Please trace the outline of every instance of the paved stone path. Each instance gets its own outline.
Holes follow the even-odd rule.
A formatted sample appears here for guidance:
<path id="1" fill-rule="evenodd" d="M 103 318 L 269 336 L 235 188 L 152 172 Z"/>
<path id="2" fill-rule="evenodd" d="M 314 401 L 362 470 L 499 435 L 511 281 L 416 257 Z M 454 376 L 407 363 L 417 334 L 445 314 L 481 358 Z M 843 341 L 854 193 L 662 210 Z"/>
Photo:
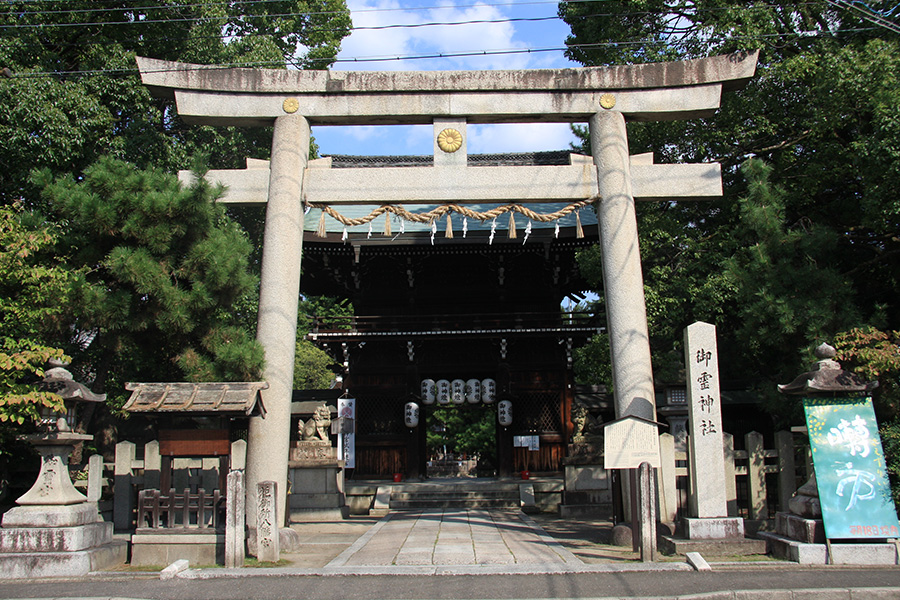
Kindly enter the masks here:
<path id="1" fill-rule="evenodd" d="M 390 513 L 351 546 L 330 562 L 327 567 L 502 565 L 515 565 L 570 566 L 583 565 L 582 561 L 550 537 L 529 517 L 517 510 L 482 510 L 444 509 L 440 510 L 415 510 Z"/>

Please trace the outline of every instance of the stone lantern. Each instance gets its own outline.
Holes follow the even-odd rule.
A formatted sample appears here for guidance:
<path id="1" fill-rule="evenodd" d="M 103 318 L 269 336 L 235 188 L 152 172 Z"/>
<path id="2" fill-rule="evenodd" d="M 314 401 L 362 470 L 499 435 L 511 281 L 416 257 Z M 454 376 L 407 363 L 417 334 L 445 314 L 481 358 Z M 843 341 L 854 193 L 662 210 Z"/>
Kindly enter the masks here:
<path id="1" fill-rule="evenodd" d="M 761 532 L 759 536 L 766 540 L 768 552 L 779 558 L 787 559 L 803 564 L 896 564 L 896 550 L 892 544 L 868 543 L 875 540 L 867 540 L 861 544 L 854 544 L 845 539 L 839 544 L 833 544 L 827 539 L 815 469 L 809 480 L 798 489 L 788 506 L 789 511 L 776 513 L 776 532 Z M 780 393 L 812 399 L 833 399 L 837 402 L 857 397 L 878 387 L 878 381 L 867 382 L 857 374 L 843 369 L 834 359 L 837 350 L 827 344 L 822 344 L 814 351 L 818 360 L 810 371 L 801 374 L 790 383 L 778 386 Z"/>
<path id="2" fill-rule="evenodd" d="M 4 513 L 0 530 L 0 578 L 9 578 L 81 575 L 125 561 L 127 543 L 113 540 L 113 524 L 102 521 L 95 502 L 88 502 L 86 497 L 74 488 L 68 470 L 68 458 L 77 443 L 92 440 L 93 436 L 72 432 L 68 414 L 74 418 L 75 405 L 80 402 L 102 402 L 106 396 L 93 394 L 85 385 L 75 382 L 69 371 L 59 364 L 47 371 L 40 388 L 61 395 L 66 404 L 66 415 L 48 414 L 42 421 L 42 432 L 23 437 L 37 448 L 41 458 L 40 472 L 32 488 L 15 501 L 19 505 Z"/>
<path id="3" fill-rule="evenodd" d="M 818 360 L 810 371 L 801 374 L 790 383 L 778 386 L 778 391 L 786 395 L 803 396 L 848 396 L 870 391 L 878 387 L 878 381 L 867 382 L 857 374 L 844 370 L 835 359 L 836 349 L 825 342 L 816 348 L 815 353 Z M 821 511 L 814 469 L 810 479 L 798 489 L 796 495 L 789 501 L 790 514 L 806 519 L 821 519 Z"/>

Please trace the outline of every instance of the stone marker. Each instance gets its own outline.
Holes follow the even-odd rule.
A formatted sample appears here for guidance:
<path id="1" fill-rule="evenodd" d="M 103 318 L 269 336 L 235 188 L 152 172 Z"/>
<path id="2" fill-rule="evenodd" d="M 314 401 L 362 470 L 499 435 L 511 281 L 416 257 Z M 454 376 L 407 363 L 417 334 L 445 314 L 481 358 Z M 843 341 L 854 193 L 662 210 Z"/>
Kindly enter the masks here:
<path id="1" fill-rule="evenodd" d="M 225 568 L 239 568 L 243 566 L 245 555 L 245 503 L 244 472 L 240 470 L 233 470 L 227 475 L 226 490 L 226 519 L 225 542 Z"/>
<path id="2" fill-rule="evenodd" d="M 685 352 L 690 431 L 690 469 L 693 494 L 690 498 L 691 518 L 685 520 L 687 537 L 691 539 L 710 539 L 743 537 L 743 521 L 739 518 L 728 518 L 725 476 L 724 441 L 722 423 L 716 336 L 715 326 L 697 321 L 685 329 Z"/>
<path id="3" fill-rule="evenodd" d="M 89 458 L 88 475 L 87 498 L 88 502 L 99 502 L 102 495 L 103 467 L 103 457 L 100 455 L 93 455 Z"/>
<path id="4" fill-rule="evenodd" d="M 653 473 L 650 463 L 644 461 L 638 469 L 638 525 L 640 532 L 640 543 L 641 561 L 646 562 L 656 561 L 656 523 L 657 519 L 656 502 Z"/>
<path id="5" fill-rule="evenodd" d="M 264 481 L 257 484 L 257 509 L 256 513 L 257 519 L 256 527 L 257 535 L 257 559 L 261 562 L 277 562 L 280 558 L 279 529 L 277 494 L 277 483 L 272 481 Z"/>

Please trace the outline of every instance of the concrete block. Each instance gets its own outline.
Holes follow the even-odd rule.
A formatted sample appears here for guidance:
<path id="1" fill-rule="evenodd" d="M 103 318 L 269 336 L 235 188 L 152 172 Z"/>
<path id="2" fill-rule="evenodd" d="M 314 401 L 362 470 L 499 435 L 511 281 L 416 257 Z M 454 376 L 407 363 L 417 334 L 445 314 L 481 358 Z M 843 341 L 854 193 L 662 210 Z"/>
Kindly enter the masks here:
<path id="1" fill-rule="evenodd" d="M 850 588 L 850 598 L 853 600 L 896 600 L 900 595 L 900 591 L 896 587 L 892 588 Z"/>
<path id="2" fill-rule="evenodd" d="M 207 534 L 148 534 L 136 533 L 132 538 L 132 551 L 131 564 L 135 566 L 154 566 L 167 565 L 179 560 L 187 560 L 196 565 L 205 565 L 224 564 L 225 535 L 213 533 Z"/>
<path id="3" fill-rule="evenodd" d="M 897 565 L 896 549 L 893 544 L 882 543 L 878 544 L 858 544 L 832 543 L 831 548 L 831 562 L 835 564 L 856 565 Z"/>
<path id="4" fill-rule="evenodd" d="M 9 528 L 0 530 L 0 552 L 5 553 L 28 552 L 71 552 L 100 546 L 111 541 L 113 537 L 113 523 L 98 522 L 80 526 L 55 528 Z"/>
<path id="5" fill-rule="evenodd" d="M 716 518 L 689 518 L 684 520 L 685 535 L 688 539 L 695 540 L 736 539 L 740 539 L 744 537 L 744 533 L 743 520 L 738 517 L 720 517 Z"/>
<path id="6" fill-rule="evenodd" d="M 792 600 L 793 596 L 791 590 L 734 590 L 733 600 Z"/>
<path id="7" fill-rule="evenodd" d="M 389 510 L 390 506 L 391 489 L 390 486 L 379 486 L 375 494 L 375 498 L 373 508 L 376 510 Z"/>
<path id="8" fill-rule="evenodd" d="M 565 465 L 565 481 L 566 493 L 570 492 L 594 490 L 609 490 L 609 479 L 607 470 L 598 465 Z"/>
<path id="9" fill-rule="evenodd" d="M 71 552 L 53 552 L 0 554 L 0 579 L 40 578 L 45 577 L 80 577 L 92 572 L 120 564 L 124 564 L 127 556 L 127 543 L 123 541 L 114 541 L 101 547 Z"/>
<path id="10" fill-rule="evenodd" d="M 793 591 L 793 600 L 851 600 L 850 589 L 833 589 L 802 589 Z"/>
<path id="11" fill-rule="evenodd" d="M 160 580 L 169 580 L 175 578 L 180 573 L 188 569 L 189 567 L 189 560 L 180 559 L 175 561 L 160 572 Z"/>
<path id="12" fill-rule="evenodd" d="M 4 513 L 2 519 L 2 528 L 26 528 L 31 527 L 44 528 L 80 526 L 101 521 L 96 504 L 84 502 L 79 504 L 52 506 L 17 506 Z"/>
<path id="13" fill-rule="evenodd" d="M 703 558 L 701 554 L 697 552 L 688 552 L 685 556 L 687 563 L 693 567 L 697 571 L 710 571 L 711 568 L 707 561 Z"/>
<path id="14" fill-rule="evenodd" d="M 826 539 L 823 521 L 820 519 L 809 519 L 788 513 L 780 512 L 776 514 L 776 533 L 785 537 L 805 543 L 817 543 L 824 544 Z"/>

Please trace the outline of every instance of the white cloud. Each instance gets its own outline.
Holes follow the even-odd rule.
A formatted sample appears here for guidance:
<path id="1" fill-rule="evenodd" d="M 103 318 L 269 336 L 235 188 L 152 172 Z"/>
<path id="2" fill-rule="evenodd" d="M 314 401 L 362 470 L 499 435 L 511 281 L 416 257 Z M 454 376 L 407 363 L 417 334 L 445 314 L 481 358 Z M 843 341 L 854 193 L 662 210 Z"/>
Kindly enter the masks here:
<path id="1" fill-rule="evenodd" d="M 481 23 L 372 30 L 368 29 L 354 30 L 342 43 L 340 58 L 399 57 L 505 50 L 527 49 L 528 44 L 519 38 L 515 24 L 511 22 L 496 23 Z M 457 8 L 452 2 L 425 10 L 417 10 L 405 7 L 395 0 L 349 0 L 354 28 L 390 25 L 419 25 L 426 23 L 500 20 L 510 16 L 505 9 L 480 3 Z M 528 68 L 537 63 L 546 63 L 546 55 L 522 53 L 518 54 L 501 54 L 410 60 L 392 60 L 380 62 L 338 62 L 334 68 L 345 70 L 512 69 Z"/>
<path id="2" fill-rule="evenodd" d="M 467 126 L 468 140 L 468 150 L 469 154 L 492 153 L 521 152 L 568 149 L 575 139 L 568 124 L 562 123 L 517 123 L 513 124 L 473 125 Z"/>
<path id="3" fill-rule="evenodd" d="M 569 28 L 559 21 L 518 22 L 501 22 L 370 30 L 354 30 L 342 43 L 341 59 L 373 57 L 397 57 L 553 47 L 562 45 Z M 555 5 L 548 6 L 525 4 L 500 7 L 460 0 L 441 2 L 437 0 L 426 9 L 418 9 L 406 0 L 348 0 L 354 27 L 375 27 L 398 24 L 410 25 L 438 22 L 487 21 L 518 17 L 546 17 L 555 13 Z M 391 127 L 372 127 L 316 128 L 315 134 L 323 154 L 430 154 L 432 150 L 431 126 L 395 126 Z M 443 70 L 556 68 L 568 65 L 559 52 L 503 54 L 412 60 L 392 60 L 380 62 L 338 62 L 333 68 L 343 70 Z M 567 124 L 507 124 L 468 126 L 469 153 L 513 152 L 566 149 L 574 139 Z"/>

